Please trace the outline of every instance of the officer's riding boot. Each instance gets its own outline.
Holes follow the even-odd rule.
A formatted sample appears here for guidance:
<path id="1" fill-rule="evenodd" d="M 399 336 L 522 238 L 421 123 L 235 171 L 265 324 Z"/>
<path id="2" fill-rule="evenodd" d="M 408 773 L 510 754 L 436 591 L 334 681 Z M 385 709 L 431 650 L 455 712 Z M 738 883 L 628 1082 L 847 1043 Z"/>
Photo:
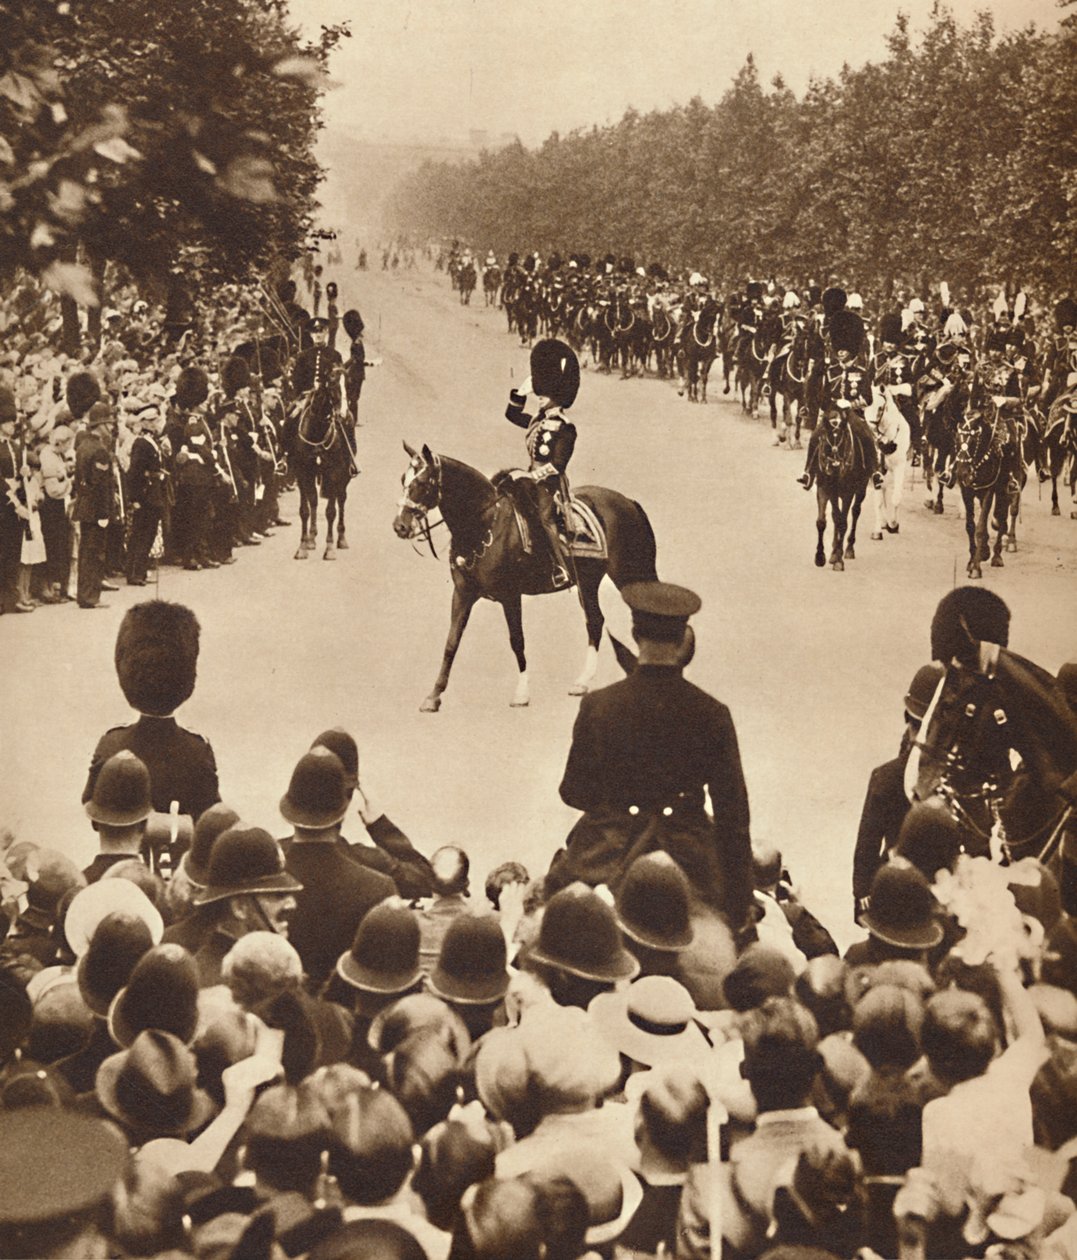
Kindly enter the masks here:
<path id="1" fill-rule="evenodd" d="M 547 537 L 552 558 L 551 575 L 552 586 L 556 589 L 561 589 L 571 584 L 571 577 L 564 563 L 564 549 L 561 537 L 556 506 L 553 495 L 540 488 L 537 496 L 539 520 Z"/>
<path id="2" fill-rule="evenodd" d="M 812 432 L 809 441 L 804 472 L 797 478 L 797 482 L 806 490 L 810 490 L 814 482 L 816 473 L 817 451 L 817 440 L 818 428 Z"/>

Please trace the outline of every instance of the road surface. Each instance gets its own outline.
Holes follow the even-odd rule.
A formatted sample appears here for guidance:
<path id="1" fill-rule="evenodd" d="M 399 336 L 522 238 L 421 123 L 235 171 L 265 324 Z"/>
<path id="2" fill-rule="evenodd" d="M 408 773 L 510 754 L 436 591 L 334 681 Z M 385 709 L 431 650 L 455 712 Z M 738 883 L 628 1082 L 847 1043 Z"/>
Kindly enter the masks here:
<path id="1" fill-rule="evenodd" d="M 556 794 L 578 702 L 566 693 L 584 658 L 581 611 L 572 592 L 524 601 L 532 705 L 510 709 L 516 671 L 499 608 L 480 604 L 470 622 L 440 714 L 419 714 L 439 665 L 452 590 L 447 566 L 394 537 L 391 528 L 406 460 L 402 440 L 463 459 L 489 472 L 524 461 L 522 433 L 502 419 L 508 388 L 527 374 L 527 353 L 507 334 L 502 312 L 459 305 L 443 275 L 424 272 L 341 274 L 342 298 L 365 316 L 368 352 L 384 361 L 369 372 L 360 408 L 359 463 L 348 506 L 350 548 L 334 563 L 293 561 L 297 524 L 217 572 L 162 571 L 158 594 L 193 606 L 204 628 L 198 686 L 180 720 L 209 737 L 217 753 L 223 795 L 249 821 L 286 835 L 277 807 L 294 763 L 321 729 L 342 724 L 360 740 L 363 784 L 424 851 L 455 842 L 471 853 L 476 887 L 491 866 L 513 857 L 540 873 L 575 819 Z M 851 940 L 850 856 L 869 771 L 897 750 L 906 684 L 928 655 L 928 628 L 935 603 L 964 573 L 967 543 L 953 494 L 942 519 L 925 512 L 921 482 L 907 491 L 899 536 L 872 543 L 868 518 L 844 574 L 814 567 L 814 499 L 795 484 L 803 456 L 772 448 L 769 424 L 747 418 L 714 387 L 708 406 L 690 405 L 667 382 L 611 379 L 587 370 L 572 415 L 580 431 L 571 479 L 612 486 L 644 504 L 656 531 L 660 577 L 695 588 L 703 599 L 690 678 L 730 705 L 740 738 L 756 839 L 779 844 L 806 900 L 843 942 Z M 124 589 L 91 617 L 69 605 L 0 620 L 2 741 L 0 827 L 88 862 L 95 842 L 79 800 L 90 753 L 104 729 L 130 719 L 111 666 L 115 633 L 124 608 L 154 592 Z M 1018 554 L 984 576 L 1014 610 L 1012 646 L 1052 670 L 1077 653 L 1077 521 L 1053 519 L 1033 480 L 1026 497 Z M 628 635 L 626 610 L 607 583 L 602 600 L 621 636 Z M 603 648 L 596 686 L 619 676 L 608 645 Z"/>

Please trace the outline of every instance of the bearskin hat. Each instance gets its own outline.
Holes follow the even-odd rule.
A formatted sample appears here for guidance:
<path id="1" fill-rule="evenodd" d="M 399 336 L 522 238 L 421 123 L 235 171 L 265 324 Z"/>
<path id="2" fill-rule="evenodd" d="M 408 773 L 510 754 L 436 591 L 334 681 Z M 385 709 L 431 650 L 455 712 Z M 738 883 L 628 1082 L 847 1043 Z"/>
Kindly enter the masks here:
<path id="1" fill-rule="evenodd" d="M 579 256 L 579 263 L 582 268 L 587 269 L 591 264 L 591 256 L 586 253 L 581 253 Z"/>
<path id="2" fill-rule="evenodd" d="M 633 258 L 624 255 L 619 262 L 618 267 L 621 272 L 627 274 L 632 274 L 635 270 L 635 263 Z"/>
<path id="3" fill-rule="evenodd" d="M 652 262 L 647 269 L 647 274 L 657 280 L 668 281 L 669 277 L 667 269 L 661 264 L 657 262 Z"/>
<path id="4" fill-rule="evenodd" d="M 514 266 L 518 264 L 519 258 L 518 252 L 513 251 L 508 255 L 507 266 Z"/>
<path id="5" fill-rule="evenodd" d="M 176 405 L 183 410 L 191 410 L 205 402 L 209 393 L 209 381 L 206 372 L 198 366 L 189 366 L 182 369 L 177 379 L 174 394 Z"/>
<path id="6" fill-rule="evenodd" d="M 899 313 L 888 313 L 881 318 L 879 329 L 879 341 L 899 344 L 903 339 L 902 321 Z"/>
<path id="7" fill-rule="evenodd" d="M 358 311 L 354 309 L 349 309 L 344 314 L 342 318 L 342 323 L 346 333 L 353 342 L 361 336 L 364 330 L 364 323 Z"/>
<path id="8" fill-rule="evenodd" d="M 534 392 L 538 395 L 549 398 L 564 408 L 569 408 L 576 398 L 580 383 L 580 369 L 577 356 L 570 346 L 558 339 L 546 339 L 537 342 L 531 351 L 530 360 L 531 375 Z"/>
<path id="9" fill-rule="evenodd" d="M 327 298 L 330 300 L 334 300 L 337 298 L 339 290 L 335 281 L 329 281 L 326 285 L 325 289 Z"/>
<path id="10" fill-rule="evenodd" d="M 157 716 L 169 716 L 192 695 L 195 685 L 199 644 L 200 626 L 195 614 L 186 606 L 161 600 L 152 600 L 133 605 L 123 617 L 117 636 L 114 659 L 121 690 L 130 705 L 141 713 Z"/>
<path id="11" fill-rule="evenodd" d="M 844 350 L 853 356 L 860 351 L 864 340 L 864 325 L 859 316 L 854 312 L 842 309 L 837 311 L 831 318 L 830 329 L 831 345 L 835 351 Z"/>
<path id="12" fill-rule="evenodd" d="M 93 373 L 84 370 L 75 372 L 68 378 L 65 395 L 68 406 L 74 419 L 81 419 L 101 397 L 101 390 L 99 382 Z"/>
<path id="13" fill-rule="evenodd" d="M 240 389 L 247 388 L 250 383 L 250 367 L 246 359 L 239 355 L 235 354 L 224 363 L 221 372 L 221 386 L 226 396 L 231 399 Z"/>
<path id="14" fill-rule="evenodd" d="M 523 266 L 527 272 L 532 273 L 535 269 L 535 260 L 533 255 L 529 255 L 524 259 Z"/>
<path id="15" fill-rule="evenodd" d="M 749 301 L 761 301 L 763 296 L 763 286 L 761 282 L 748 282 L 746 289 L 746 296 Z"/>
<path id="16" fill-rule="evenodd" d="M 563 260 L 560 254 L 556 251 L 547 259 L 547 266 L 550 271 L 555 271 L 563 266 Z"/>
<path id="17" fill-rule="evenodd" d="M 816 285 L 810 285 L 807 291 L 808 303 L 813 306 L 820 304 L 822 293 L 820 286 Z"/>
<path id="18" fill-rule="evenodd" d="M 293 302 L 296 297 L 297 287 L 295 281 L 290 279 L 286 279 L 279 284 L 277 288 L 277 295 L 281 302 L 285 304 Z"/>
<path id="19" fill-rule="evenodd" d="M 1012 334 L 1010 331 L 1004 328 L 995 328 L 986 336 L 984 344 L 984 349 L 988 351 L 996 350 L 1005 351 L 1011 340 Z"/>
<path id="20" fill-rule="evenodd" d="M 954 659 L 967 659 L 973 642 L 989 642 L 1005 647 L 1009 639 L 1010 610 L 1003 600 L 990 589 L 983 587 L 963 586 L 950 591 L 938 604 L 931 624 L 930 637 L 932 659 L 947 664 Z"/>
<path id="21" fill-rule="evenodd" d="M 845 309 L 847 300 L 847 294 L 842 288 L 834 286 L 822 293 L 821 300 L 824 313 L 828 319 L 833 319 L 838 312 Z"/>
<path id="22" fill-rule="evenodd" d="M 1077 326 L 1077 301 L 1070 297 L 1062 298 L 1056 305 L 1054 310 L 1055 322 L 1060 332 L 1065 325 Z"/>

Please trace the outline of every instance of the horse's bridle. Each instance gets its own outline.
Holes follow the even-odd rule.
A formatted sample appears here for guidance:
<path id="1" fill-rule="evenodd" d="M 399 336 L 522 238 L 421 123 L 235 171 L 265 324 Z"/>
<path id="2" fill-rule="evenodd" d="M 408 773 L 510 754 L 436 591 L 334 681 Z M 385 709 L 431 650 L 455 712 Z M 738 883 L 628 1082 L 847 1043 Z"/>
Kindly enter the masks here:
<path id="1" fill-rule="evenodd" d="M 432 537 L 433 530 L 446 523 L 443 518 L 433 522 L 429 521 L 429 513 L 439 504 L 441 496 L 443 467 L 440 456 L 434 455 L 432 463 L 420 460 L 415 470 L 416 474 L 402 498 L 398 500 L 397 505 L 401 512 L 407 512 L 412 519 L 411 526 L 407 539 L 413 543 L 417 540 L 425 541 L 433 557 L 439 559 Z M 431 466 L 436 472 L 433 501 L 428 506 L 415 502 L 410 496 L 410 485 L 414 485 L 420 473 Z"/>

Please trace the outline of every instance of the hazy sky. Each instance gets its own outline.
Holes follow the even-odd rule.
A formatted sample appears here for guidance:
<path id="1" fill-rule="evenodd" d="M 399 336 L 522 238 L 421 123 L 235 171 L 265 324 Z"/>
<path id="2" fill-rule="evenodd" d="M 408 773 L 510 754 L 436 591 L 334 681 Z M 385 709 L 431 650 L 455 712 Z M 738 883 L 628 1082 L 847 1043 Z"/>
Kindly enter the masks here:
<path id="1" fill-rule="evenodd" d="M 353 35 L 334 59 L 333 74 L 343 85 L 326 100 L 328 120 L 361 129 L 366 135 L 433 140 L 440 136 L 463 137 L 471 128 L 516 133 L 529 145 L 558 130 L 617 120 L 630 104 L 643 112 L 687 101 L 696 94 L 713 103 L 751 51 L 765 82 L 780 72 L 795 91 L 803 90 L 811 74 L 834 75 L 845 61 L 855 65 L 881 57 L 898 8 L 892 0 L 292 0 L 292 13 L 308 28 L 349 18 Z M 986 7 L 1000 30 L 1028 25 L 1054 26 L 1062 15 L 1054 0 L 952 0 L 950 6 L 964 24 Z M 932 0 L 900 0 L 915 29 L 923 26 L 931 10 Z"/>

